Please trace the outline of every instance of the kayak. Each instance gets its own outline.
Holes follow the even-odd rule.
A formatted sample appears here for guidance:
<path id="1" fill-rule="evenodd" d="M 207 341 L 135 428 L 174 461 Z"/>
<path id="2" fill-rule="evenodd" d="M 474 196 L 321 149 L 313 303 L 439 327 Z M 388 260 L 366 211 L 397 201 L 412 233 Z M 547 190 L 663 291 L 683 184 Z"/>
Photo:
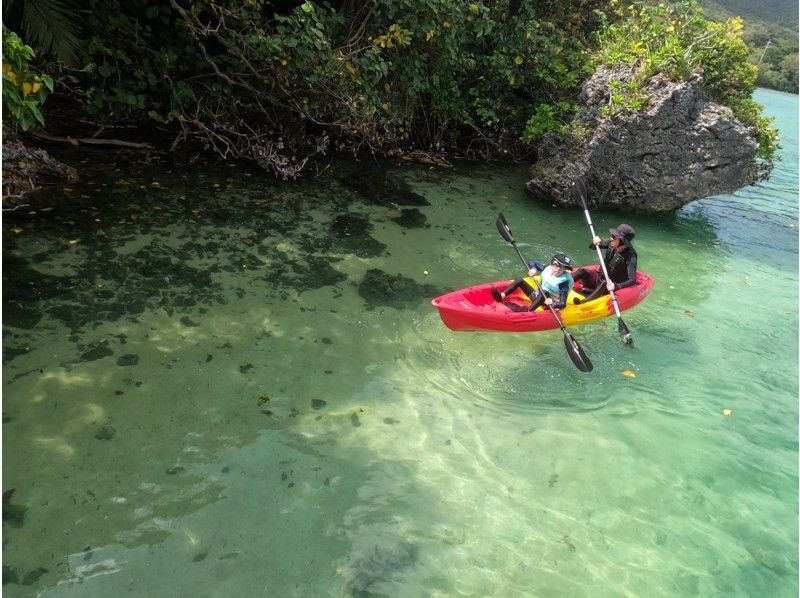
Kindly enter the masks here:
<path id="1" fill-rule="evenodd" d="M 521 289 L 516 290 L 502 302 L 495 301 L 491 293 L 491 286 L 503 291 L 512 281 L 502 280 L 459 289 L 432 299 L 432 305 L 437 308 L 444 324 L 451 330 L 462 331 L 530 332 L 556 329 L 560 327 L 550 308 L 543 306 L 532 312 L 525 309 L 532 303 Z M 574 299 L 584 299 L 583 290 L 577 284 L 568 297 L 567 306 L 557 312 L 565 326 L 576 325 L 607 317 L 615 314 L 610 295 L 606 294 L 588 302 L 575 305 Z M 653 289 L 655 278 L 642 272 L 637 272 L 637 284 L 618 290 L 615 294 L 620 311 L 630 309 L 645 299 Z M 598 269 L 599 265 L 583 267 L 588 270 Z"/>

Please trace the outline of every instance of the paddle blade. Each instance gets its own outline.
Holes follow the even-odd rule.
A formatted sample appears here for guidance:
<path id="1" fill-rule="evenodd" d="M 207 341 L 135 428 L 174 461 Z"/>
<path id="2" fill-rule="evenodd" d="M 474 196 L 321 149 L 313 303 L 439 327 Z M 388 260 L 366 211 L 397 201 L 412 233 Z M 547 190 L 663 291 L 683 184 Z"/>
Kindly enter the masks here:
<path id="1" fill-rule="evenodd" d="M 582 348 L 577 342 L 572 335 L 564 330 L 564 340 L 566 349 L 571 360 L 580 371 L 587 372 L 591 372 L 593 369 L 593 365 L 584 352 Z"/>
<path id="2" fill-rule="evenodd" d="M 621 317 L 618 317 L 618 330 L 623 343 L 632 347 L 633 347 L 633 339 L 629 329 Z"/>
<path id="3" fill-rule="evenodd" d="M 503 213 L 499 213 L 496 221 L 496 225 L 498 230 L 500 234 L 506 241 L 510 243 L 515 244 L 514 238 L 507 221 Z"/>
<path id="4" fill-rule="evenodd" d="M 585 184 L 582 178 L 580 177 L 573 182 L 571 188 L 571 192 L 574 199 L 586 210 L 588 209 L 587 204 L 587 193 Z"/>

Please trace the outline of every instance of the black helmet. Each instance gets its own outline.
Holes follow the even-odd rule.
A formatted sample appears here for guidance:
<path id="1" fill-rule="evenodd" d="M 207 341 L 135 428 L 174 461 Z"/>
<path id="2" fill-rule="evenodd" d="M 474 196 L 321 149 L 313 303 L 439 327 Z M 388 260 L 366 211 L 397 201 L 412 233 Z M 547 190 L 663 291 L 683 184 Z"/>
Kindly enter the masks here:
<path id="1" fill-rule="evenodd" d="M 634 238 L 636 234 L 634 229 L 630 225 L 622 223 L 615 228 L 609 229 L 611 235 L 616 237 L 620 239 L 624 243 L 622 244 L 630 245 L 630 243 Z"/>
<path id="2" fill-rule="evenodd" d="M 571 260 L 566 254 L 562 253 L 558 253 L 553 255 L 551 259 L 551 263 L 554 262 L 558 264 L 567 270 L 572 270 L 572 265 Z"/>

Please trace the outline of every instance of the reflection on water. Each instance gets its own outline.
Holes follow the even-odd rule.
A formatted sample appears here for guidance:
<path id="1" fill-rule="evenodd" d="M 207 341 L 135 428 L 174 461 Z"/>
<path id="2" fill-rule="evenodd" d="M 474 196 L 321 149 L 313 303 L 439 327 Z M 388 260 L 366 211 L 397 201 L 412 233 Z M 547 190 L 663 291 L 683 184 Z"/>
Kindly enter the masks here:
<path id="1" fill-rule="evenodd" d="M 4 592 L 11 596 L 206 595 L 324 596 L 415 595 L 797 595 L 797 161 L 785 159 L 769 182 L 733 195 L 699 201 L 670 216 L 634 219 L 642 268 L 658 279 L 652 296 L 624 316 L 636 341 L 634 350 L 620 343 L 614 318 L 572 329 L 596 367 L 590 375 L 578 372 L 565 353 L 560 331 L 528 334 L 451 333 L 428 302 L 441 292 L 518 273 L 518 258 L 493 227 L 497 212 L 503 210 L 530 260 L 567 250 L 579 263 L 594 261 L 581 213 L 537 205 L 523 194 L 524 171 L 474 164 L 444 172 L 415 166 L 335 165 L 321 179 L 284 185 L 231 165 L 177 173 L 153 164 L 84 164 L 91 183 L 34 200 L 30 213 L 15 212 L 4 219 L 3 397 Z M 593 217 L 600 231 L 630 217 L 598 211 Z M 770 99 L 780 112 L 789 97 L 784 95 Z M 796 155 L 796 136 L 783 150 Z"/>

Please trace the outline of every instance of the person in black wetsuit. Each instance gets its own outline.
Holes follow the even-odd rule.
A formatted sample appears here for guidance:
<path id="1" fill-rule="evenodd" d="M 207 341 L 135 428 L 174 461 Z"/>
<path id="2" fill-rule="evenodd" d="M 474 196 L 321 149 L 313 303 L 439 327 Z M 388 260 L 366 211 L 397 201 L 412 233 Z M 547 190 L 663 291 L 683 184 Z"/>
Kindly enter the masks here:
<path id="1" fill-rule="evenodd" d="M 602 268 L 595 270 L 587 270 L 583 268 L 579 268 L 573 272 L 573 277 L 576 282 L 580 281 L 583 286 L 584 300 L 576 299 L 573 303 L 577 304 L 589 301 L 601 295 L 624 288 L 635 285 L 636 279 L 638 256 L 631 243 L 636 234 L 634 229 L 630 225 L 622 223 L 616 227 L 609 229 L 611 236 L 610 241 L 603 241 L 596 235 L 589 246 L 593 250 L 597 247 L 606 250 L 603 259 L 609 274 L 611 281 L 606 281 Z"/>

